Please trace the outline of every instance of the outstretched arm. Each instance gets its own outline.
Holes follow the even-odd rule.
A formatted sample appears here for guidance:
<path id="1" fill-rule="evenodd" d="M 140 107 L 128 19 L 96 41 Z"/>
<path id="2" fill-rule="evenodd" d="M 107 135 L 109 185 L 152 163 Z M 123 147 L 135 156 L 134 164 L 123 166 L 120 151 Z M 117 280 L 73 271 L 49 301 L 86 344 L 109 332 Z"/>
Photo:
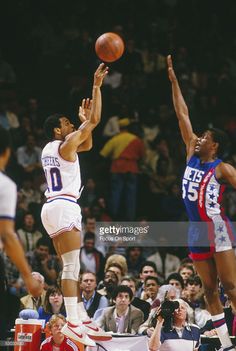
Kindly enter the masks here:
<path id="1" fill-rule="evenodd" d="M 179 123 L 179 125 L 182 137 L 187 149 L 187 151 L 188 157 L 193 151 L 194 145 L 197 138 L 197 137 L 193 132 L 191 122 L 190 123 L 188 108 L 185 102 L 176 76 L 173 67 L 171 55 L 168 55 L 167 60 L 168 74 L 172 87 L 172 97 L 175 110 Z"/>
<path id="2" fill-rule="evenodd" d="M 35 297 L 40 295 L 40 287 L 38 281 L 35 280 L 31 274 L 31 269 L 25 257 L 25 254 L 21 245 L 14 231 L 14 222 L 10 220 L 6 219 L 7 220 L 0 220 L 0 237 L 2 240 L 6 253 L 11 260 L 16 266 L 20 273 L 25 283 L 27 290 Z"/>
<path id="3" fill-rule="evenodd" d="M 102 105 L 101 92 L 100 88 L 103 82 L 104 77 L 108 74 L 108 67 L 102 62 L 97 69 L 94 75 L 91 112 L 89 118 L 82 123 L 78 130 L 68 135 L 65 140 L 62 144 L 60 148 L 60 154 L 66 159 L 71 159 L 71 160 L 75 159 L 75 153 L 83 149 L 79 150 L 79 146 L 81 146 L 87 139 L 91 137 L 91 133 L 96 126 L 99 122 L 101 118 L 101 111 Z M 85 151 L 85 149 L 82 150 Z"/>

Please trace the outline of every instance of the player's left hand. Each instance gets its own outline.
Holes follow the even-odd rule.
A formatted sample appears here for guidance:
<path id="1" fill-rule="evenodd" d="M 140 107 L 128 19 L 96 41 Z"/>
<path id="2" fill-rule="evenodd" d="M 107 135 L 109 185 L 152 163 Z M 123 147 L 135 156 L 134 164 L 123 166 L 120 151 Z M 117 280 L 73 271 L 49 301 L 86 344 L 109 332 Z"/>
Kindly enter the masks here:
<path id="1" fill-rule="evenodd" d="M 83 99 L 82 102 L 81 106 L 79 106 L 79 109 L 78 114 L 79 118 L 82 123 L 90 119 L 92 103 L 92 100 L 88 98 L 87 99 Z"/>
<path id="2" fill-rule="evenodd" d="M 168 55 L 167 58 L 167 63 L 168 75 L 169 79 L 172 83 L 176 81 L 177 81 L 177 80 L 173 67 L 172 59 L 171 55 Z"/>

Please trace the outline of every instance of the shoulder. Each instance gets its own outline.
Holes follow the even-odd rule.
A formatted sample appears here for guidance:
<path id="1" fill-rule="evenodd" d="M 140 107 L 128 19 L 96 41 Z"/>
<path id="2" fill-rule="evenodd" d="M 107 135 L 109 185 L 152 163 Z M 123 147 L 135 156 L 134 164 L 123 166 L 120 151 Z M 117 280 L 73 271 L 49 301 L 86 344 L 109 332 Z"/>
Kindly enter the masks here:
<path id="1" fill-rule="evenodd" d="M 69 349 L 74 351 L 78 351 L 78 349 L 74 342 L 68 338 L 67 339 L 66 337 L 65 342 L 70 348 Z"/>
<path id="2" fill-rule="evenodd" d="M 138 308 L 131 305 L 130 306 L 130 312 L 135 315 L 139 315 L 142 316 L 143 314 L 143 312 Z"/>
<path id="3" fill-rule="evenodd" d="M 25 303 L 27 301 L 31 298 L 31 295 L 27 294 L 29 295 L 24 296 L 19 300 L 23 303 Z"/>
<path id="4" fill-rule="evenodd" d="M 52 340 L 52 336 L 51 336 L 47 338 L 41 343 L 40 350 L 44 351 L 48 350 L 48 346 L 50 345 Z"/>
<path id="5" fill-rule="evenodd" d="M 9 196 L 9 190 L 12 191 L 16 191 L 17 189 L 15 182 L 8 177 L 8 176 L 1 172 L 0 173 L 0 179 L 1 187 L 1 191 L 7 191 L 7 192 Z"/>
<path id="6" fill-rule="evenodd" d="M 115 306 L 110 306 L 112 307 L 108 307 L 104 308 L 103 312 L 103 316 L 108 316 L 112 314 L 113 314 L 114 310 L 115 310 Z"/>
<path id="7" fill-rule="evenodd" d="M 236 175 L 236 171 L 234 167 L 231 164 L 223 162 L 221 162 L 217 165 L 216 170 L 216 175 L 217 179 L 227 180 L 232 177 Z"/>

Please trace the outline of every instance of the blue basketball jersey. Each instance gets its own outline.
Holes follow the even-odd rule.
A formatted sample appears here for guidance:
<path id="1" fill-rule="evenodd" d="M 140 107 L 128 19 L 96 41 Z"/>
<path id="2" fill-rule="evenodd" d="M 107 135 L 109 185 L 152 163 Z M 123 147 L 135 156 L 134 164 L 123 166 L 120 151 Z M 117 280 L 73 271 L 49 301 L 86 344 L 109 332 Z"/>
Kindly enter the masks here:
<path id="1" fill-rule="evenodd" d="M 212 162 L 201 162 L 200 158 L 194 155 L 193 155 L 188 162 L 182 180 L 182 195 L 190 222 L 190 226 L 188 232 L 188 243 L 191 253 L 191 257 L 194 259 L 205 259 L 211 257 L 214 252 L 224 251 L 232 248 L 232 244 L 234 241 L 234 233 L 230 222 L 224 213 L 224 210 L 221 204 L 225 185 L 219 183 L 215 175 L 215 169 L 223 160 L 217 159 Z"/>
<path id="2" fill-rule="evenodd" d="M 182 182 L 182 196 L 184 201 L 188 216 L 191 221 L 207 221 L 213 217 L 213 216 L 220 215 L 222 211 L 221 204 L 222 196 L 225 186 L 218 182 L 215 176 L 215 169 L 218 164 L 222 162 L 219 158 L 212 162 L 202 163 L 199 157 L 195 156 L 192 156 L 187 164 L 183 177 Z"/>

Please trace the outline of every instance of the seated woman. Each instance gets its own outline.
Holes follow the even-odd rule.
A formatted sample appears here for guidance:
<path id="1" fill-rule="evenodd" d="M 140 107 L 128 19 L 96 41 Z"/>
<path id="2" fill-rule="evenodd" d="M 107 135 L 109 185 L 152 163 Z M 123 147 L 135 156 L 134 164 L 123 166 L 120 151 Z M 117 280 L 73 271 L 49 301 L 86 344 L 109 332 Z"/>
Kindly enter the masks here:
<path id="1" fill-rule="evenodd" d="M 63 296 L 61 291 L 59 287 L 49 287 L 46 293 L 45 300 L 43 306 L 38 308 L 39 319 L 44 319 L 46 324 L 47 323 L 52 315 L 61 313 L 64 317 L 66 314 L 63 300 Z"/>
<path id="2" fill-rule="evenodd" d="M 56 314 L 58 315 L 53 315 L 50 319 L 48 324 L 50 332 L 51 332 L 51 336 L 47 338 L 42 342 L 40 347 L 40 351 L 52 351 L 56 350 L 71 351 L 80 351 L 80 350 L 72 341 L 62 334 L 61 330 L 62 328 L 66 322 L 66 320 L 64 316 L 60 314 Z"/>

